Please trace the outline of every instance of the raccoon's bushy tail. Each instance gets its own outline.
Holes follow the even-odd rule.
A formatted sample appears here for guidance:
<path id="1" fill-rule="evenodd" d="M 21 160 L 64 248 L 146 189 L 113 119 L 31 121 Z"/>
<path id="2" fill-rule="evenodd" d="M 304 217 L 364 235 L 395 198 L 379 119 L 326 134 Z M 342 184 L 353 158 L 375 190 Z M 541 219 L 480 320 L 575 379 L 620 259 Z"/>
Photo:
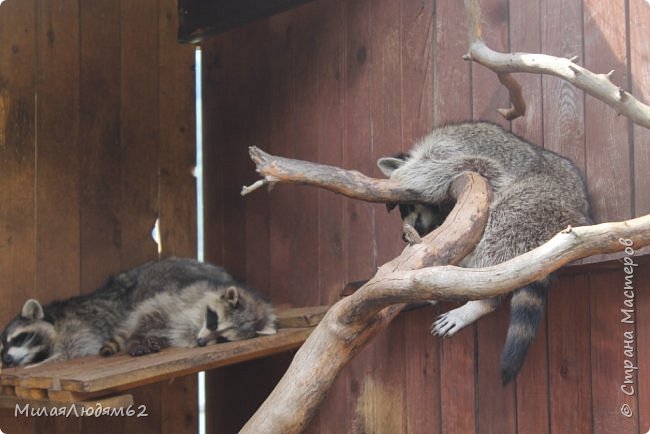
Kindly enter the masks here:
<path id="1" fill-rule="evenodd" d="M 524 363 L 528 350 L 535 336 L 544 311 L 546 296 L 550 283 L 549 278 L 542 281 L 538 281 L 515 291 L 511 301 L 511 312 L 510 323 L 505 344 L 501 356 L 501 370 L 502 382 L 504 386 L 514 379 Z"/>

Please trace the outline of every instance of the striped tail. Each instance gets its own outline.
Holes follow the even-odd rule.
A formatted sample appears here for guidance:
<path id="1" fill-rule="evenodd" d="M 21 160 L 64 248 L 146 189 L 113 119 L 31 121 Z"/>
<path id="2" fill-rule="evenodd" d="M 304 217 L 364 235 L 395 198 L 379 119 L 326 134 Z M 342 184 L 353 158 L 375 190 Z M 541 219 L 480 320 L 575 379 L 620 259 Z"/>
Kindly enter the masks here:
<path id="1" fill-rule="evenodd" d="M 120 332 L 113 337 L 108 340 L 104 342 L 99 352 L 101 356 L 108 357 L 121 352 L 125 345 L 127 337 L 125 334 Z"/>
<path id="2" fill-rule="evenodd" d="M 504 348 L 501 354 L 501 370 L 502 382 L 504 386 L 514 379 L 524 363 L 528 350 L 535 336 L 544 311 L 544 306 L 548 289 L 550 285 L 550 278 L 533 283 L 514 292 L 511 302 L 511 312 L 510 323 Z"/>

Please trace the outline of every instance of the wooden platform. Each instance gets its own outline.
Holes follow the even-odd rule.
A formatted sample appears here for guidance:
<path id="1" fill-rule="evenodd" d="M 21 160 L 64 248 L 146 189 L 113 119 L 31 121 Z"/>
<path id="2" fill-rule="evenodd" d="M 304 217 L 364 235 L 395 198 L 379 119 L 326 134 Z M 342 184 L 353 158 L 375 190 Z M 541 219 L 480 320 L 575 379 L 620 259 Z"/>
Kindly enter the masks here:
<path id="1" fill-rule="evenodd" d="M 327 307 L 286 309 L 278 314 L 280 328 L 277 334 L 241 341 L 189 349 L 183 348 L 168 348 L 156 354 L 137 357 L 122 354 L 107 358 L 99 356 L 89 356 L 67 361 L 49 363 L 39 366 L 4 369 L 0 375 L 0 407 L 15 408 L 16 404 L 51 407 L 72 405 L 80 407 L 100 406 L 104 408 L 123 408 L 133 404 L 133 398 L 127 391 L 136 387 L 206 370 L 222 367 L 295 349 L 301 346 L 326 311 Z"/>

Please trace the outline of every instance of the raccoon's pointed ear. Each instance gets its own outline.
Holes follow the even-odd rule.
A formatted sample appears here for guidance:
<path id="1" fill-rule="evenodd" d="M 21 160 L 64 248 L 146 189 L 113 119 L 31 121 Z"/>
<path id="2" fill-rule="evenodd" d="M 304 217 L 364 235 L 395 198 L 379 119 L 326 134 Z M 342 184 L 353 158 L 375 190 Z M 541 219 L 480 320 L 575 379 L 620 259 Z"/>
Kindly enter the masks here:
<path id="1" fill-rule="evenodd" d="M 230 305 L 234 307 L 237 305 L 239 296 L 237 288 L 234 286 L 230 286 L 226 291 L 224 298 Z"/>
<path id="2" fill-rule="evenodd" d="M 37 300 L 33 299 L 28 299 L 25 303 L 22 309 L 21 316 L 26 319 L 35 320 L 40 320 L 44 318 L 44 313 L 43 309 L 41 305 Z"/>
<path id="3" fill-rule="evenodd" d="M 385 176 L 390 177 L 393 172 L 404 164 L 405 160 L 393 157 L 385 157 L 383 158 L 379 158 L 377 162 L 378 167 Z"/>

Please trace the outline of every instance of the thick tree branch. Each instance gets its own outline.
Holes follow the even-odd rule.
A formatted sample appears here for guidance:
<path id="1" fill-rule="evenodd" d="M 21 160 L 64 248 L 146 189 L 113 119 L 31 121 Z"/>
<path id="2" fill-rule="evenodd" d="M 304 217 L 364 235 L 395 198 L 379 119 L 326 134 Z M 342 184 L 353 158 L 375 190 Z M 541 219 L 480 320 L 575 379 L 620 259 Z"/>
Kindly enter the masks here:
<path id="1" fill-rule="evenodd" d="M 413 243 L 405 248 L 401 255 L 381 267 L 374 277 L 353 294 L 334 305 L 296 355 L 289 369 L 271 394 L 242 430 L 247 433 L 294 433 L 304 429 L 341 369 L 400 312 L 404 304 L 427 300 L 441 300 L 480 299 L 506 293 L 543 277 L 569 262 L 597 253 L 608 253 L 624 250 L 630 243 L 635 250 L 650 244 L 650 216 L 617 223 L 607 223 L 588 227 L 568 228 L 539 248 L 497 266 L 479 269 L 468 269 L 441 265 L 456 264 L 473 249 L 480 238 L 487 218 L 490 192 L 487 182 L 477 174 L 467 173 L 455 180 L 449 193 L 458 202 L 442 226 L 422 239 L 414 238 Z M 264 181 L 297 183 L 317 186 L 352 197 L 374 202 L 417 201 L 419 198 L 391 183 L 369 178 L 356 172 L 268 155 L 255 148 L 252 152 Z"/>
<path id="2" fill-rule="evenodd" d="M 288 370 L 268 398 L 243 428 L 243 433 L 296 433 L 304 429 L 340 371 L 360 350 L 370 340 L 386 326 L 401 311 L 401 305 L 388 306 L 380 300 L 367 297 L 366 288 L 377 279 L 388 279 L 393 272 L 401 270 L 411 270 L 425 266 L 457 263 L 472 250 L 482 234 L 487 218 L 490 195 L 488 185 L 485 179 L 473 173 L 468 173 L 454 181 L 450 194 L 457 199 L 456 205 L 443 225 L 422 239 L 421 243 L 406 247 L 401 255 L 381 267 L 374 278 L 351 296 L 341 300 L 331 308 L 297 353 Z"/>
<path id="3" fill-rule="evenodd" d="M 420 200 L 419 196 L 413 192 L 402 189 L 397 182 L 386 179 L 377 179 L 366 176 L 357 171 L 341 169 L 337 167 L 280 157 L 269 154 L 254 146 L 249 148 L 249 152 L 252 159 L 256 164 L 256 170 L 264 178 L 252 185 L 243 187 L 241 194 L 246 195 L 264 185 L 271 186 L 278 182 L 299 184 L 316 186 L 353 198 L 371 202 L 416 202 Z"/>
<path id="4" fill-rule="evenodd" d="M 468 26 L 469 50 L 464 59 L 474 61 L 492 70 L 497 73 L 502 84 L 508 88 L 512 105 L 511 109 L 499 109 L 500 113 L 510 120 L 523 115 L 525 111 L 525 105 L 520 86 L 510 74 L 519 72 L 538 73 L 556 76 L 565 80 L 594 97 L 614 108 L 618 113 L 627 117 L 635 123 L 650 129 L 650 107 L 642 103 L 621 87 L 614 85 L 610 80 L 613 70 L 606 74 L 596 74 L 574 63 L 576 58 L 567 59 L 541 54 L 517 53 L 500 53 L 489 48 L 482 39 L 482 35 L 480 19 L 481 14 L 478 0 L 465 0 L 465 6 Z"/>
<path id="5" fill-rule="evenodd" d="M 413 271 L 397 271 L 384 278 L 373 279 L 365 287 L 364 299 L 360 303 L 360 311 L 369 308 L 375 309 L 399 303 L 408 303 L 426 300 L 470 300 L 487 298 L 505 294 L 542 278 L 570 262 L 595 254 L 620 252 L 629 247 L 634 251 L 650 245 L 650 215 L 621 222 L 604 223 L 598 225 L 570 228 L 559 233 L 542 246 L 498 265 L 482 268 L 462 268 L 450 266 L 431 267 Z"/>

